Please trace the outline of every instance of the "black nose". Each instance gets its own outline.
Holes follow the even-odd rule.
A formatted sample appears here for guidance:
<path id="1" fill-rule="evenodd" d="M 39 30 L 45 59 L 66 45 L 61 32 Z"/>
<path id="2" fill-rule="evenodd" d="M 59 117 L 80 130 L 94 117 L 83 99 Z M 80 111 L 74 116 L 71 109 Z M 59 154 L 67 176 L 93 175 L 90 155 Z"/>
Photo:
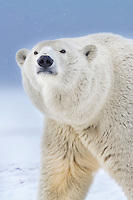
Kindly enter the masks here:
<path id="1" fill-rule="evenodd" d="M 50 56 L 41 56 L 37 61 L 38 65 L 43 68 L 48 68 L 52 65 L 54 61 L 53 60 Z"/>

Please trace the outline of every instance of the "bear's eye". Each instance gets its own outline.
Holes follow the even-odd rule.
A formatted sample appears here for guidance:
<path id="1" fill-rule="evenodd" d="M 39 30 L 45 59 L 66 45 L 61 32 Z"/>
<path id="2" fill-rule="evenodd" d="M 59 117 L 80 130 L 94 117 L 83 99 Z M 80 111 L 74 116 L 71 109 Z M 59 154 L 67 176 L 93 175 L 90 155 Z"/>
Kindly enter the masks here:
<path id="1" fill-rule="evenodd" d="M 66 53 L 66 51 L 67 50 L 63 49 L 59 52 L 62 53 Z"/>
<path id="2" fill-rule="evenodd" d="M 37 55 L 39 53 L 36 51 L 34 51 L 34 55 Z"/>

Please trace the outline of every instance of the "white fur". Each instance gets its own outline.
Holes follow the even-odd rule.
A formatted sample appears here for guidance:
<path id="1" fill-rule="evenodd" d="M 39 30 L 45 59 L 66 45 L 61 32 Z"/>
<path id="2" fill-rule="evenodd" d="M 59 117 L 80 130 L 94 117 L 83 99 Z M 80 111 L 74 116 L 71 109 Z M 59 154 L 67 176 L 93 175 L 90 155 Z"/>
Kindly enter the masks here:
<path id="1" fill-rule="evenodd" d="M 103 167 L 118 183 L 122 188 L 129 200 L 133 200 L 133 119 L 132 115 L 133 111 L 133 41 L 122 37 L 118 35 L 105 33 L 101 34 L 90 35 L 79 38 L 68 38 L 52 41 L 45 41 L 38 44 L 30 51 L 26 50 L 20 50 L 17 54 L 16 59 L 22 70 L 23 85 L 27 93 L 35 105 L 44 113 L 46 118 L 42 146 L 41 175 L 38 196 L 38 200 L 79 200 L 84 199 L 88 189 L 93 179 L 93 172 L 97 171 L 99 167 Z M 40 73 L 36 74 L 38 65 L 37 61 L 41 55 L 48 55 L 54 60 L 54 64 L 50 67 L 57 72 L 57 75 Z M 66 53 L 61 53 L 62 48 L 66 50 Z M 39 53 L 34 55 L 34 50 Z"/>

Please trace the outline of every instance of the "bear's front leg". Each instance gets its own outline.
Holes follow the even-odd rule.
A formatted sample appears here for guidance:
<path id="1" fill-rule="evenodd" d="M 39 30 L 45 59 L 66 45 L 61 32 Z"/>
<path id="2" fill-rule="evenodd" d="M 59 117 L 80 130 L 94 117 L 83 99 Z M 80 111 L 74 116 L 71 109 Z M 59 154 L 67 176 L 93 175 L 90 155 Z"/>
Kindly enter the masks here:
<path id="1" fill-rule="evenodd" d="M 38 200 L 81 200 L 85 198 L 88 189 L 92 182 L 93 178 L 92 172 L 96 172 L 98 168 L 98 164 L 90 153 L 82 144 L 79 139 L 79 137 L 74 131 L 71 127 L 64 125 L 60 125 L 51 120 L 47 120 L 47 123 L 43 137 L 42 148 L 41 173 L 39 190 L 38 195 Z"/>
<path id="2" fill-rule="evenodd" d="M 115 131 L 117 126 L 114 127 L 110 125 L 107 129 L 104 130 L 98 127 L 90 127 L 82 132 L 81 135 L 79 132 L 80 138 L 80 139 L 85 146 L 92 152 L 93 156 L 97 159 L 100 164 L 100 166 L 104 168 L 119 185 L 125 193 L 126 197 L 127 196 L 128 200 L 133 200 L 133 145 L 133 141 L 130 137 L 129 139 L 127 133 L 123 131 L 124 135 L 120 135 L 119 132 Z"/>

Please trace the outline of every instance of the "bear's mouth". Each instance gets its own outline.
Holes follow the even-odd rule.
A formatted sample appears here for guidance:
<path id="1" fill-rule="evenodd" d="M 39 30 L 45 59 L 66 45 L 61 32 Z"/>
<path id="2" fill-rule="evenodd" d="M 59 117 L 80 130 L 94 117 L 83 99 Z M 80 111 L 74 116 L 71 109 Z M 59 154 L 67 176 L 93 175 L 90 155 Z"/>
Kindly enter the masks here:
<path id="1" fill-rule="evenodd" d="M 55 66 L 52 66 L 48 68 L 43 68 L 37 65 L 36 69 L 36 73 L 39 74 L 43 73 L 44 74 L 57 75 L 56 68 Z"/>

